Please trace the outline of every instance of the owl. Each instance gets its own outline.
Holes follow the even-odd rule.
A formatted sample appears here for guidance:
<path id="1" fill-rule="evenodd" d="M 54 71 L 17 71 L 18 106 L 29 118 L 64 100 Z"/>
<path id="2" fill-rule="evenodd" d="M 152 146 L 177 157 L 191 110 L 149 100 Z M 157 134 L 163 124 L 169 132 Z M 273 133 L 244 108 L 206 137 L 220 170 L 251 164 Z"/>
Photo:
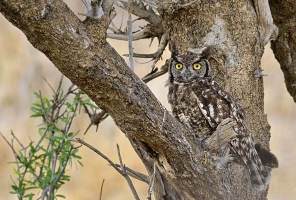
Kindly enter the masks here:
<path id="1" fill-rule="evenodd" d="M 213 76 L 210 63 L 208 59 L 211 53 L 212 46 L 204 48 L 200 54 L 196 55 L 178 55 L 176 49 L 173 45 L 168 72 L 169 72 L 169 78 L 167 84 L 169 89 L 168 96 L 168 100 L 171 105 L 173 114 L 179 121 L 195 131 L 197 135 L 198 140 L 202 142 L 209 138 L 223 120 L 231 118 L 236 123 L 232 128 L 233 135 L 230 140 L 228 146 L 237 156 L 247 168 L 250 174 L 250 178 L 255 188 L 261 191 L 269 184 L 270 175 L 265 169 L 257 152 L 251 135 L 247 130 L 244 124 L 244 115 L 243 110 L 237 101 L 231 95 L 221 88 Z"/>

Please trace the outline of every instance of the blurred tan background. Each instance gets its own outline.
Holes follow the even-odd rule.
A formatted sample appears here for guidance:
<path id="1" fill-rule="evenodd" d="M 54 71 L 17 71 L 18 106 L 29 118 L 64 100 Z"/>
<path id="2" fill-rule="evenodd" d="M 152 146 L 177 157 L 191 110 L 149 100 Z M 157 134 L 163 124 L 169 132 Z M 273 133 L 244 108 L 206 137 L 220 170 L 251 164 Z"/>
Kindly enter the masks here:
<path id="1" fill-rule="evenodd" d="M 39 119 L 29 118 L 32 113 L 30 108 L 35 99 L 33 92 L 41 90 L 44 95 L 51 96 L 51 92 L 44 78 L 56 89 L 61 74 L 43 54 L 33 48 L 24 35 L 1 15 L 0 17 L 0 132 L 11 140 L 11 129 L 24 145 L 29 143 L 29 135 L 33 140 L 38 137 L 38 130 Z M 271 150 L 279 158 L 280 168 L 273 170 L 268 199 L 296 199 L 296 187 L 294 182 L 296 178 L 296 105 L 285 89 L 283 74 L 268 44 L 262 60 L 262 67 L 268 76 L 264 77 L 265 95 L 265 112 L 268 116 L 268 120 L 271 127 Z M 69 199 L 99 199 L 101 183 L 104 178 L 103 200 L 122 200 L 133 199 L 132 194 L 124 178 L 119 175 L 108 163 L 87 148 L 81 148 L 80 152 L 84 166 L 74 165 L 68 169 L 72 179 L 58 192 L 64 195 Z M 98 133 L 93 126 L 83 139 L 98 149 L 112 160 L 117 163 L 116 143 L 120 145 L 123 162 L 132 169 L 145 173 L 145 169 L 124 135 L 115 125 L 110 117 L 100 124 Z M 12 182 L 10 176 L 14 177 L 13 172 L 13 165 L 7 163 L 15 160 L 13 154 L 9 147 L 1 137 L 0 140 L 0 199 L 18 199 L 15 195 L 9 194 Z M 167 76 L 165 75 L 147 84 L 164 106 L 170 109 L 166 99 L 167 90 L 164 86 Z M 157 41 L 154 41 L 150 48 L 148 48 L 150 41 L 146 40 L 139 42 L 134 42 L 134 51 L 138 53 L 153 53 L 157 47 Z M 135 72 L 141 78 L 150 71 L 151 62 L 147 64 L 138 64 L 148 60 L 136 59 Z M 72 129 L 83 133 L 89 123 L 88 117 L 84 114 L 76 120 Z M 141 199 L 147 199 L 147 185 L 136 180 L 132 179 Z M 127 53 L 127 42 L 109 40 L 113 47 L 121 54 Z M 74 1 L 66 0 L 68 4 L 75 13 L 86 11 L 80 1 Z M 66 80 L 63 85 L 65 89 L 70 85 L 70 81 Z M 163 56 L 164 60 L 170 56 L 167 50 Z M 123 11 L 118 9 L 117 15 L 121 17 Z M 126 23 L 126 18 L 123 19 L 123 28 Z M 121 24 L 119 19 L 115 24 Z M 158 63 L 159 67 L 164 61 Z"/>

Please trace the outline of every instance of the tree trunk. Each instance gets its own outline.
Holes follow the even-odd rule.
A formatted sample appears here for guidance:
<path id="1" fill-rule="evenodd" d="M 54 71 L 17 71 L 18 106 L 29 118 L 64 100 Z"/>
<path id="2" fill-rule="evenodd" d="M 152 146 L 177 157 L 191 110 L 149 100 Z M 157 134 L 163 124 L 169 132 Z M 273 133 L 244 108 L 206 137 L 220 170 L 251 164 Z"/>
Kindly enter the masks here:
<path id="1" fill-rule="evenodd" d="M 204 158 L 204 153 L 200 144 L 195 141 L 192 131 L 188 130 L 173 117 L 159 102 L 144 83 L 130 70 L 124 61 L 118 54 L 106 41 L 106 31 L 112 17 L 112 11 L 108 2 L 103 5 L 104 15 L 98 19 L 88 18 L 82 23 L 67 6 L 62 0 L 53 1 L 45 0 L 41 1 L 25 0 L 0 0 L 0 11 L 10 22 L 23 31 L 33 46 L 45 54 L 55 65 L 58 69 L 89 96 L 100 108 L 109 113 L 117 125 L 126 135 L 137 153 L 145 165 L 151 177 L 153 170 L 154 161 L 158 169 L 156 175 L 156 182 L 154 186 L 154 192 L 156 199 L 265 199 L 267 195 L 267 189 L 262 192 L 258 192 L 253 188 L 246 168 L 234 162 L 223 170 L 204 166 L 202 162 Z M 186 6 L 186 2 L 178 2 L 166 0 L 157 3 L 163 31 L 170 40 L 174 40 L 181 53 L 186 53 L 188 48 L 197 48 L 215 44 L 216 53 L 211 61 L 221 85 L 242 104 L 246 115 L 246 126 L 256 142 L 260 142 L 264 147 L 268 148 L 270 136 L 270 130 L 264 110 L 263 101 L 263 79 L 260 73 L 260 61 L 266 44 L 276 28 L 272 22 L 267 1 L 222 1 L 214 0 L 210 1 L 200 0 Z"/>

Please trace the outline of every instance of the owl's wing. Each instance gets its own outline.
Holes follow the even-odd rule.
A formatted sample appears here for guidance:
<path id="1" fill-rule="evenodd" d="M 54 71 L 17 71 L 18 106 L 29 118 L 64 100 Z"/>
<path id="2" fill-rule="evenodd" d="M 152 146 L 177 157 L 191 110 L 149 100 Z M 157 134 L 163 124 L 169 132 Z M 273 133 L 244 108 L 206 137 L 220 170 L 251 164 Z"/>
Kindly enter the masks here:
<path id="1" fill-rule="evenodd" d="M 218 91 L 219 96 L 220 95 L 226 100 L 230 103 L 231 109 L 233 113 L 233 114 L 237 121 L 242 122 L 244 119 L 244 111 L 240 104 L 233 98 L 230 94 L 223 90 L 217 82 L 213 83 L 211 84 L 213 84 L 213 88 L 217 91 Z"/>
<path id="2" fill-rule="evenodd" d="M 209 124 L 212 128 L 216 128 L 217 127 L 215 123 L 213 122 L 213 118 L 211 118 L 211 116 L 209 114 L 208 109 L 206 109 L 203 103 L 201 103 L 200 99 L 196 97 L 197 101 L 197 104 L 201 112 Z"/>
<path id="3" fill-rule="evenodd" d="M 238 122 L 242 123 L 244 119 L 244 112 L 242 108 L 238 102 L 227 92 L 213 79 L 212 79 L 208 81 L 207 82 L 209 87 L 216 93 L 214 96 L 217 96 L 218 100 L 219 98 L 221 102 L 217 104 L 218 107 L 225 106 L 224 109 L 228 109 L 228 111 L 224 111 L 224 115 L 220 117 L 224 117 L 226 116 L 232 118 L 233 118 Z"/>
<path id="4" fill-rule="evenodd" d="M 238 112 L 238 111 L 237 107 L 229 94 L 225 92 L 222 88 L 220 88 L 216 81 L 204 81 L 203 79 L 203 84 L 199 84 L 199 86 L 197 87 L 193 87 L 193 90 L 191 92 L 191 96 L 193 96 L 200 111 L 203 115 L 207 121 L 210 126 L 215 129 L 222 121 L 228 118 L 236 118 L 232 116 Z"/>

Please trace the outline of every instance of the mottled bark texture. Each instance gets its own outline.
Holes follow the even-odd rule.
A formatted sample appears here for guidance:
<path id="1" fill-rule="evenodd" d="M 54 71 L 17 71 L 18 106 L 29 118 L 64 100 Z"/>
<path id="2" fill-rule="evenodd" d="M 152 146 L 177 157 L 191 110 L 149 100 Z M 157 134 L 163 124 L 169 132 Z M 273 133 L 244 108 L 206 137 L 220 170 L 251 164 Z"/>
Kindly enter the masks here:
<path id="1" fill-rule="evenodd" d="M 283 71 L 286 85 L 288 91 L 293 98 L 296 103 L 296 14 L 295 16 L 296 10 L 296 0 L 287 0 L 283 1 L 277 0 L 269 0 L 272 14 L 275 23 L 279 28 L 279 34 L 276 40 L 271 42 L 271 46 L 276 58 L 280 64 L 282 71 Z"/>
<path id="2" fill-rule="evenodd" d="M 118 54 L 106 41 L 106 31 L 110 21 L 110 10 L 105 10 L 102 19 L 87 19 L 81 22 L 62 0 L 48 0 L 37 1 L 31 0 L 0 0 L 0 11 L 5 17 L 25 34 L 33 46 L 45 54 L 55 65 L 58 69 L 89 96 L 100 108 L 109 113 L 119 128 L 126 134 L 135 150 L 145 165 L 149 174 L 153 174 L 153 161 L 158 168 L 154 192 L 156 199 L 265 199 L 268 191 L 258 192 L 252 186 L 246 168 L 235 162 L 222 170 L 203 165 L 204 153 L 200 145 L 193 136 L 194 134 L 174 119 L 159 102 L 144 83 L 130 70 L 125 62 Z M 256 141 L 267 147 L 270 137 L 269 128 L 263 108 L 263 82 L 262 77 L 254 77 L 254 71 L 260 68 L 260 62 L 263 52 L 266 34 L 264 27 L 259 29 L 258 11 L 252 1 L 241 0 L 237 1 L 199 0 L 188 6 L 180 6 L 189 2 L 166 1 L 158 2 L 161 23 L 168 38 L 174 40 L 181 53 L 185 53 L 189 47 L 196 48 L 208 45 L 215 45 L 216 49 L 215 58 L 211 61 L 218 78 L 227 91 L 240 101 L 245 110 L 246 116 L 246 125 Z"/>

